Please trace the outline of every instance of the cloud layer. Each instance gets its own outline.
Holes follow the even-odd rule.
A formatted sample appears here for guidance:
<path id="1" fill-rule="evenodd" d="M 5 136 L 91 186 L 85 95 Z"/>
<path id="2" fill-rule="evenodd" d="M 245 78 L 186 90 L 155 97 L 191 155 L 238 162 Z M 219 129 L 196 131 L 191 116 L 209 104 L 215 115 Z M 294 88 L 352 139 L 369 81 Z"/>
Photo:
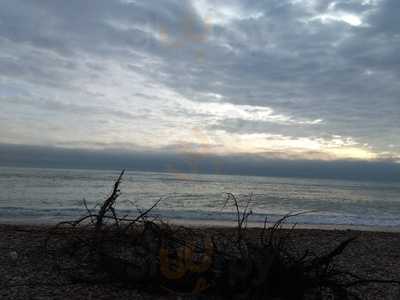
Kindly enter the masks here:
<path id="1" fill-rule="evenodd" d="M 80 148 L 171 149 L 178 151 L 229 154 L 257 153 L 270 156 L 301 159 L 371 159 L 400 160 L 400 21 L 397 15 L 400 5 L 398 0 L 307 0 L 231 1 L 193 0 L 189 1 L 167 0 L 163 1 L 105 0 L 96 1 L 4 0 L 0 5 L 0 143 L 46 145 Z"/>
<path id="2" fill-rule="evenodd" d="M 87 150 L 25 145 L 14 145 L 0 144 L 0 166 L 25 167 L 65 168 L 98 169 L 102 170 L 106 169 L 119 170 L 123 169 L 155 172 L 186 173 L 229 174 L 267 176 L 349 180 L 383 182 L 400 182 L 400 164 L 386 161 L 337 160 L 332 161 L 274 158 L 267 158 L 260 155 L 254 155 L 250 156 L 237 154 L 220 156 L 212 154 L 177 153 L 173 151 L 123 151 L 115 149 L 103 150 Z"/>

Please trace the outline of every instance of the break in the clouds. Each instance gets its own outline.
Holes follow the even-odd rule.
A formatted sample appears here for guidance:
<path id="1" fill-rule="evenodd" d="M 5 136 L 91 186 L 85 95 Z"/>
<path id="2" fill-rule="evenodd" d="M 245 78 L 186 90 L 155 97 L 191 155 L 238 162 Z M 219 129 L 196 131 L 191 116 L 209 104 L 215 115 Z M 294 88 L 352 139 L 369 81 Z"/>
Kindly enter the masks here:
<path id="1" fill-rule="evenodd" d="M 0 143 L 83 148 L 115 148 L 160 150 L 164 149 L 185 152 L 205 152 L 213 154 L 262 154 L 287 158 L 336 159 L 400 160 L 400 20 L 398 16 L 400 0 L 271 0 L 267 1 L 157 0 L 72 0 L 68 1 L 40 0 L 1 0 L 0 7 Z"/>

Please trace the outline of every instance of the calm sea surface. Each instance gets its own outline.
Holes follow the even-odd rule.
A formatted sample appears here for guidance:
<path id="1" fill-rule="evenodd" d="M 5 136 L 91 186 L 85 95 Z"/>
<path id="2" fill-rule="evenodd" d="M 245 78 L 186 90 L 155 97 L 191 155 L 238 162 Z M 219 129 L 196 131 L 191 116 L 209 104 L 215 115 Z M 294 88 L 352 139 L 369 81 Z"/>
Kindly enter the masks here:
<path id="1" fill-rule="evenodd" d="M 144 209 L 149 207 L 160 198 L 164 198 L 152 213 L 171 219 L 193 220 L 206 223 L 214 221 L 235 221 L 235 215 L 232 207 L 224 207 L 227 192 L 234 193 L 245 202 L 251 194 L 251 208 L 253 213 L 249 220 L 255 222 L 263 222 L 266 216 L 272 221 L 287 213 L 303 211 L 310 211 L 309 213 L 293 218 L 292 222 L 303 224 L 332 224 L 386 226 L 400 226 L 400 184 L 330 180 L 240 176 L 135 172 L 127 171 L 121 187 L 122 191 L 117 207 L 121 214 L 135 214 L 138 208 Z M 0 168 L 0 222 L 54 222 L 67 219 L 73 219 L 85 213 L 82 202 L 85 197 L 89 207 L 93 207 L 107 197 L 119 172 L 113 171 L 44 169 Z"/>

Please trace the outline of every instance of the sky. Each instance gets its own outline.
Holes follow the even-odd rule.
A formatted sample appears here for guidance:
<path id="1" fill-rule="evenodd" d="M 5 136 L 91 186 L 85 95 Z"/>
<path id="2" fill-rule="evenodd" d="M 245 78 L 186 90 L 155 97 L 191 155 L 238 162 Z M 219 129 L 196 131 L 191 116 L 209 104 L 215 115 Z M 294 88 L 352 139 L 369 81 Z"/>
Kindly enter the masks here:
<path id="1" fill-rule="evenodd" d="M 186 0 L 68 0 L 1 0 L 0 5 L 0 141 L 4 149 L 13 146 L 86 151 L 160 153 L 175 155 L 192 153 L 207 156 L 259 158 L 298 161 L 355 161 L 400 164 L 400 20 L 398 16 L 400 1 L 396 0 L 245 0 Z"/>

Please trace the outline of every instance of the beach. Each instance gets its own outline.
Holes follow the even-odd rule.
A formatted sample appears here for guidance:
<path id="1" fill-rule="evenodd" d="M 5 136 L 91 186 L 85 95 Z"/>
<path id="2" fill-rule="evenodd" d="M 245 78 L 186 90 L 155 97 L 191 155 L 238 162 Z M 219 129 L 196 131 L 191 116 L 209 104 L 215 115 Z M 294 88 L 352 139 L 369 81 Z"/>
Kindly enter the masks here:
<path id="1" fill-rule="evenodd" d="M 349 300 L 400 300 L 400 17 L 400 0 L 282 0 L 260 1 L 166 0 L 40 1 L 0 0 L 0 257 L 0 300 L 100 299 Z"/>
<path id="2" fill-rule="evenodd" d="M 54 261 L 45 253 L 44 242 L 49 233 L 50 225 L 17 225 L 5 224 L 0 226 L 0 299 L 177 299 L 176 295 L 167 293 L 162 295 L 145 293 L 130 289 L 125 289 L 115 285 L 98 285 L 70 282 L 59 273 L 54 267 Z M 345 230 L 295 229 L 290 238 L 296 248 L 300 252 L 308 249 L 318 254 L 327 252 L 346 239 L 352 237 L 357 237 L 336 260 L 336 264 L 342 269 L 349 271 L 365 278 L 400 280 L 400 234 L 396 232 Z M 399 299 L 400 291 L 398 286 L 391 284 L 378 284 L 374 283 L 361 288 L 358 290 L 364 299 Z M 206 227 L 201 230 L 215 231 L 232 231 L 234 228 L 218 227 Z M 261 228 L 249 228 L 247 233 L 255 239 L 260 232 Z"/>

